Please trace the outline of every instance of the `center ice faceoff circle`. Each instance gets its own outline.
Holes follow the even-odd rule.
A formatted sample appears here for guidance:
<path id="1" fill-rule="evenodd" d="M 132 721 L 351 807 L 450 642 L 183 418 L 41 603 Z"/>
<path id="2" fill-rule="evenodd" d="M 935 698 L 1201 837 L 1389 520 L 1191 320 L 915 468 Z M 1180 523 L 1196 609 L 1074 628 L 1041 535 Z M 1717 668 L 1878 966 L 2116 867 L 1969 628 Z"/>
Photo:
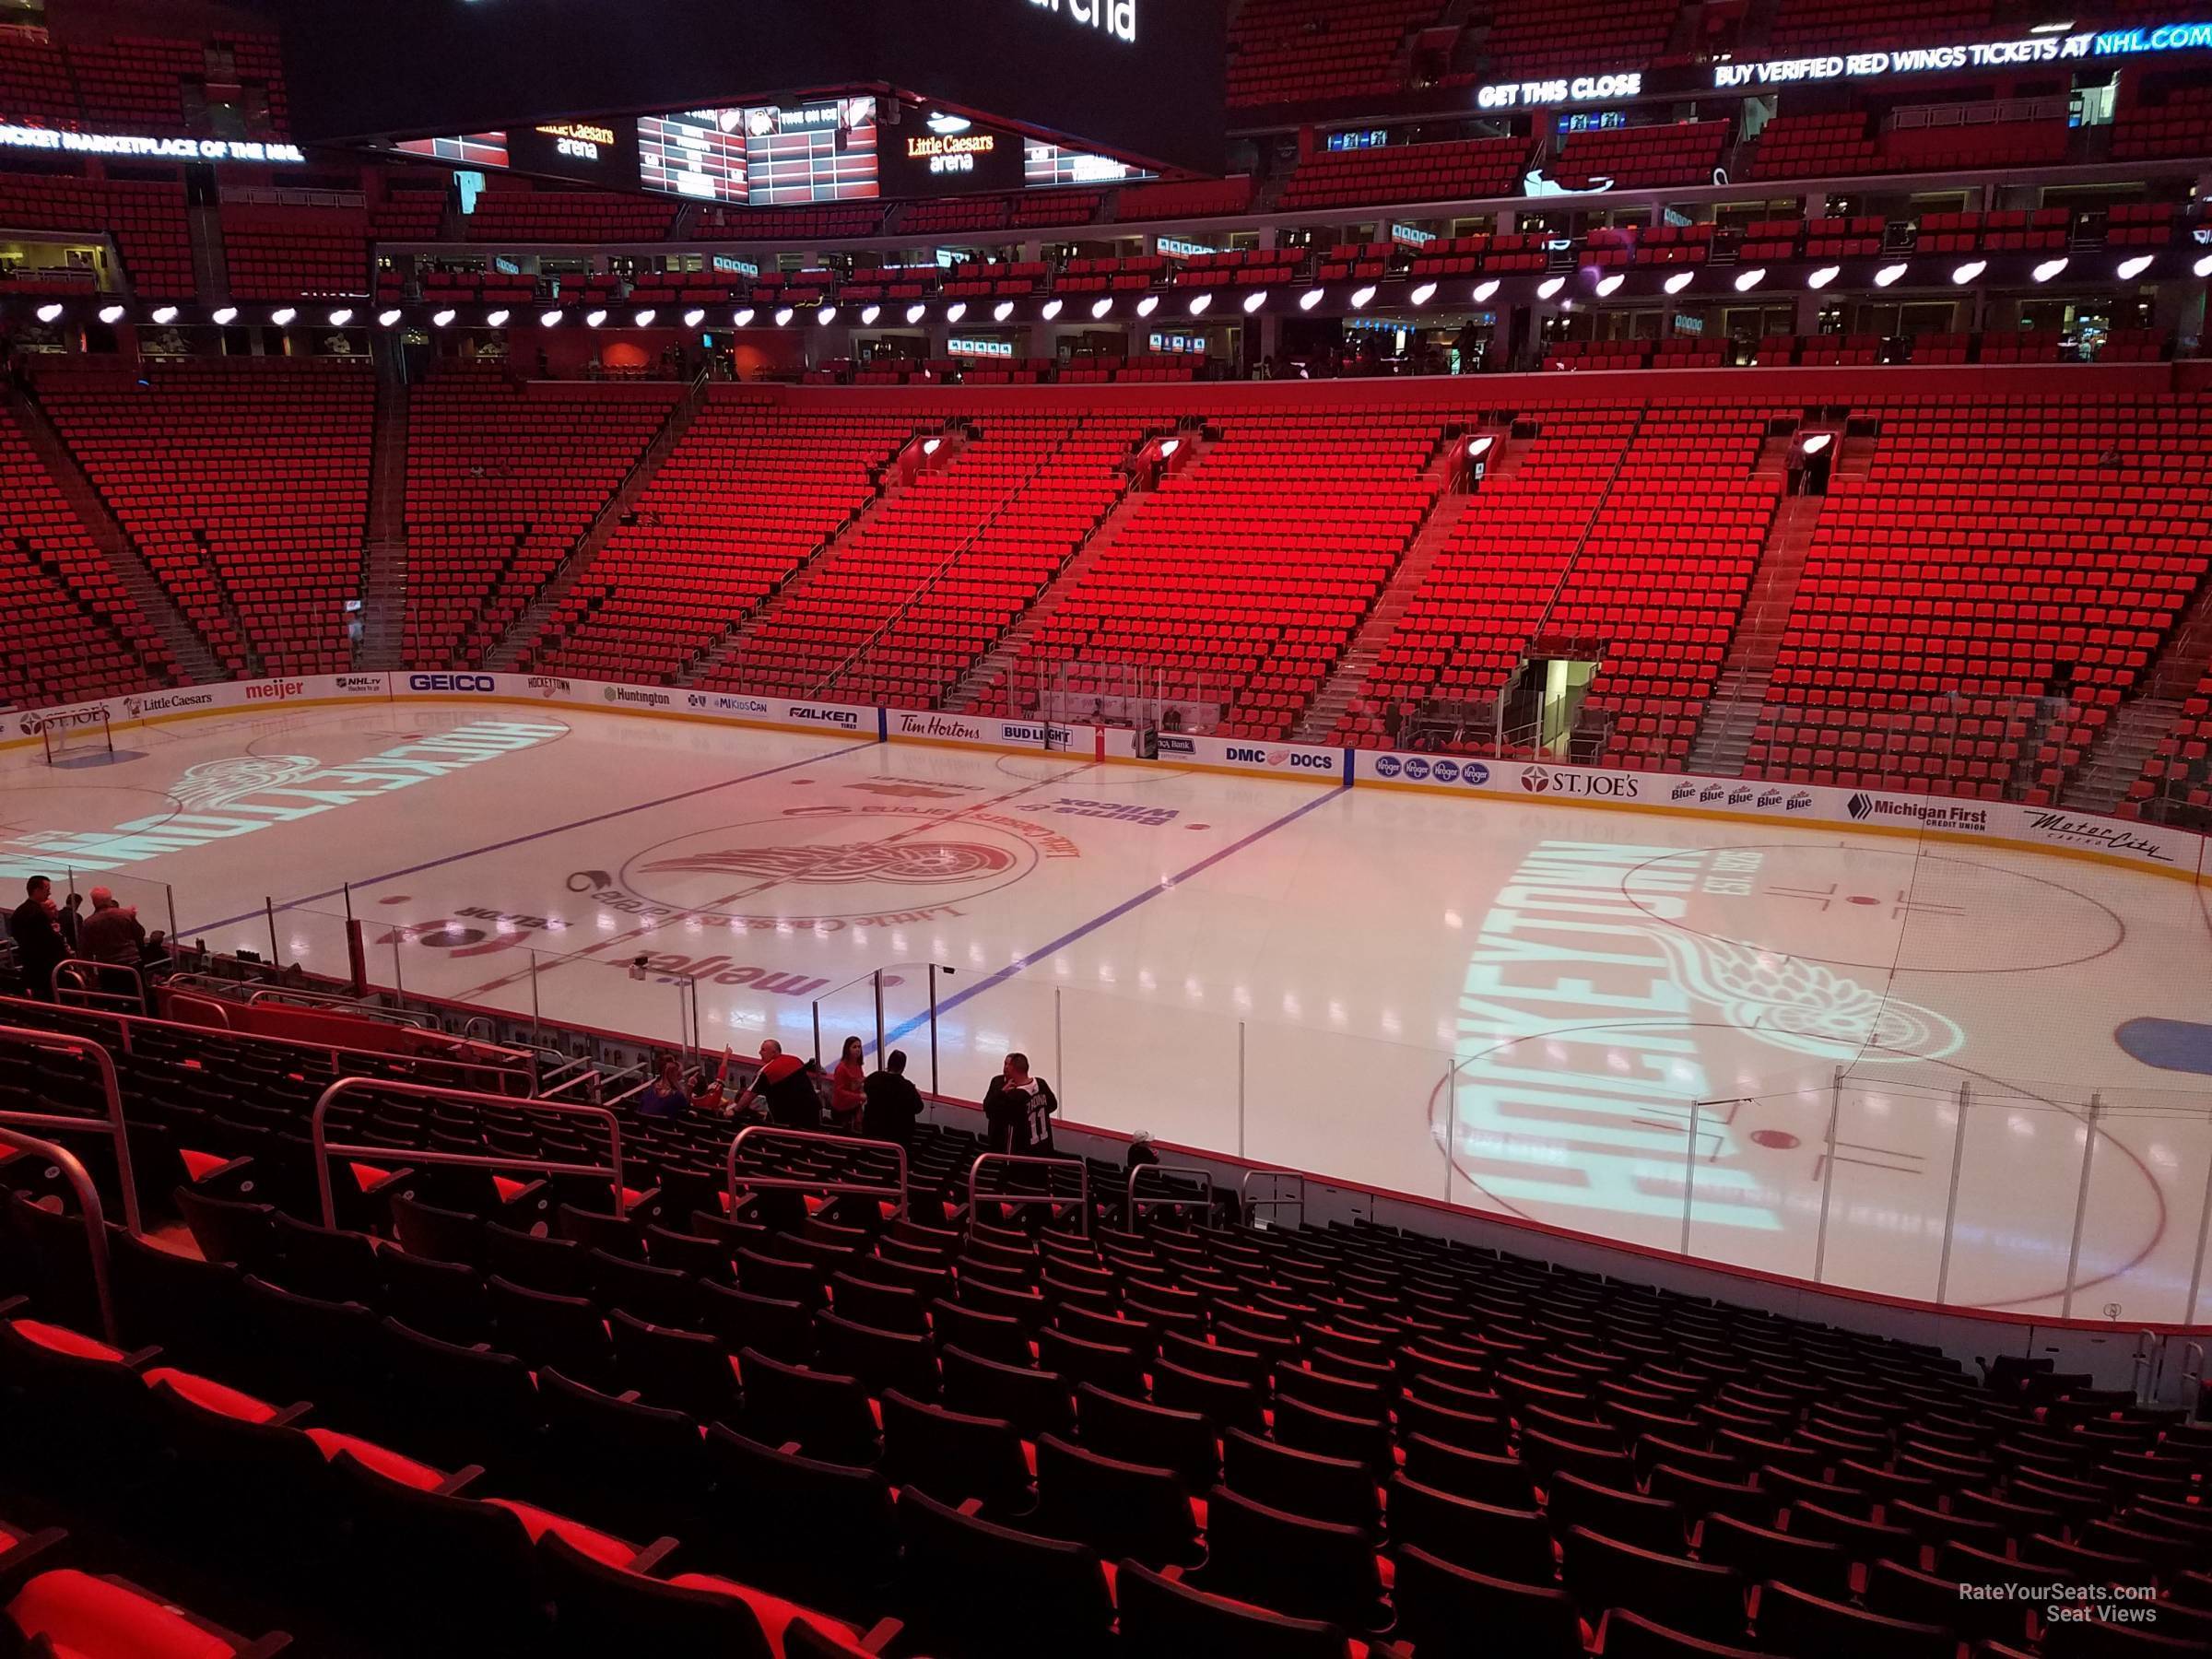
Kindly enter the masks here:
<path id="1" fill-rule="evenodd" d="M 632 856 L 619 871 L 620 886 L 645 902 L 681 910 L 843 920 L 875 917 L 903 908 L 955 906 L 1009 886 L 1030 874 L 1057 834 L 1013 816 L 947 809 L 828 806 L 794 808 L 776 816 L 699 831 L 654 845 Z"/>

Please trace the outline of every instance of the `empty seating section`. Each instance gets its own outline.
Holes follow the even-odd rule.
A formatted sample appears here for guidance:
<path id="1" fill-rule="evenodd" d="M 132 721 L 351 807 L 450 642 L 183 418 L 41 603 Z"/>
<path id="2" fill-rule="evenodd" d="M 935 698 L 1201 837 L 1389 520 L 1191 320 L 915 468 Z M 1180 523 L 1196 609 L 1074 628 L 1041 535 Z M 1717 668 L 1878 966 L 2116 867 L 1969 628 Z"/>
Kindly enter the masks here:
<path id="1" fill-rule="evenodd" d="M 423 1145 L 572 1162 L 604 1156 L 605 1136 L 528 1101 L 430 1103 L 368 1090 L 331 1108 L 335 1133 L 395 1149 L 356 1167 L 333 1230 L 283 1149 L 332 1069 L 328 1054 L 142 1024 L 126 1051 L 99 1017 L 9 1001 L 6 1016 L 111 1039 L 134 1132 L 171 1150 L 173 1186 L 149 1212 L 177 1245 L 113 1244 L 122 1347 L 94 1336 L 76 1218 L 12 1198 L 1 1253 L 0 1398 L 7 1483 L 76 1513 L 130 1475 L 128 1523 L 227 1600 L 252 1587 L 383 1652 L 866 1655 L 898 1618 L 895 1653 L 973 1658 L 1491 1653 L 1521 1659 L 1904 1654 L 1905 1659 L 2198 1652 L 2212 1618 L 2202 1505 L 2212 1433 L 2039 1358 L 1986 1360 L 1978 1379 L 1943 1351 L 1360 1221 L 1253 1229 L 1209 1212 L 1126 1214 L 1114 1165 L 1095 1165 L 1092 1213 L 1026 1211 L 965 1201 L 975 1136 L 925 1125 L 908 1159 L 905 1215 L 869 1198 L 741 1188 L 746 1176 L 882 1187 L 898 1168 L 877 1150 L 771 1143 L 742 1157 L 736 1204 L 719 1204 L 726 1124 L 625 1118 L 632 1205 L 588 1175 L 498 1187 L 477 1170 L 380 1174 Z M 2091 1582 L 2155 1595 L 2157 1646 L 2049 1641 L 2027 1599 L 1971 1594 L 1963 1585 Z M 67 1535 L 0 1530 L 10 1622 L 61 1641 L 77 1607 L 121 1594 L 73 1570 Z M 56 1651 L 261 1659 L 237 1638 L 155 1645 Z M 65 1061 L 41 1067 L 60 1112 L 91 1112 L 89 1076 Z"/>
<path id="2" fill-rule="evenodd" d="M 1491 198 L 1518 195 L 1529 145 L 1525 138 L 1474 138 L 1436 144 L 1407 144 L 1370 150 L 1319 153 L 1301 161 L 1285 188 L 1279 205 L 1284 211 L 1359 205 L 1378 200 L 1399 201 Z"/>
<path id="3" fill-rule="evenodd" d="M 664 679 L 716 642 L 876 496 L 879 474 L 915 429 L 912 418 L 786 412 L 739 394 L 708 400 L 637 502 L 633 521 L 616 529 L 598 556 L 563 597 L 537 653 L 546 665 L 613 678 Z"/>
<path id="4" fill-rule="evenodd" d="M 0 107 L 11 120 L 52 125 L 76 123 L 81 113 L 61 48 L 41 33 L 10 29 L 0 31 Z"/>
<path id="5" fill-rule="evenodd" d="M 225 200 L 220 208 L 220 223 L 232 298 L 242 300 L 276 301 L 331 297 L 363 297 L 369 293 L 369 217 L 364 206 L 307 206 Z"/>
<path id="6" fill-rule="evenodd" d="M 275 676 L 340 671 L 350 664 L 344 604 L 359 595 L 373 408 L 373 379 L 365 361 L 241 359 L 147 368 L 143 378 L 117 369 L 60 370 L 41 378 L 38 394 L 73 453 L 156 574 L 225 665 L 236 673 Z"/>
<path id="7" fill-rule="evenodd" d="M 186 133 L 183 83 L 206 78 L 206 50 L 193 41 L 125 38 L 104 43 L 74 45 L 67 49 L 88 124 L 98 130 L 170 135 Z"/>
<path id="8" fill-rule="evenodd" d="M 1936 788 L 1994 800 L 2016 782 L 2030 800 L 2050 799 L 2169 633 L 2212 557 L 2212 490 L 2205 484 L 2212 411 L 2202 395 L 2130 398 L 2053 395 L 2036 399 L 1902 400 L 1857 412 L 1879 422 L 1879 439 L 1850 438 L 1819 519 L 1748 760 L 1751 774 L 1795 782 L 1901 789 Z M 1864 472 L 1852 471 L 1851 444 L 1875 444 Z"/>
<path id="9" fill-rule="evenodd" d="M 1602 664 L 1587 699 L 1606 735 L 1601 757 L 1608 763 L 1666 771 L 1680 767 L 1724 656 L 1775 507 L 1779 477 L 1754 475 L 1766 419 L 1757 409 L 1658 404 L 1642 412 L 1603 406 L 1523 411 L 1535 434 L 1512 434 L 1383 648 L 1367 683 L 1368 708 L 1347 713 L 1338 734 L 1345 741 L 1378 741 L 1384 729 L 1381 707 L 1440 700 L 1479 706 L 1496 696 L 1534 642 L 1556 641 Z"/>
<path id="10" fill-rule="evenodd" d="M 1029 606 L 1112 505 L 1126 481 L 1119 469 L 1147 421 L 1135 411 L 1087 418 L 1065 410 L 1047 414 L 994 413 L 973 417 L 970 434 L 948 465 L 907 483 L 774 602 L 735 657 L 707 683 L 834 700 L 906 707 L 932 707 Z"/>
<path id="11" fill-rule="evenodd" d="M 2011 120 L 1889 127 L 1877 135 L 1869 133 L 1870 117 L 1863 112 L 1777 115 L 1761 129 L 1752 161 L 1753 177 L 1773 179 L 1821 175 L 1980 171 L 2057 165 L 2068 159 L 2069 132 L 2065 120 Z"/>
<path id="12" fill-rule="evenodd" d="M 2207 667 L 2184 700 L 2172 726 L 2144 762 L 2141 776 L 2132 781 L 2116 811 L 2123 817 L 2154 817 L 2203 830 L 2212 816 L 2212 667 Z"/>
<path id="13" fill-rule="evenodd" d="M 1407 34 L 1435 21 L 1442 9 L 1439 0 L 1250 0 L 1236 13 L 1230 29 L 1228 102 L 1233 108 L 1398 91 L 1405 82 L 1403 50 Z"/>
<path id="14" fill-rule="evenodd" d="M 1250 208 L 1253 183 L 1248 175 L 1237 175 L 1217 181 L 1132 184 L 1115 194 L 1114 218 L 1121 222 L 1242 214 Z"/>
<path id="15" fill-rule="evenodd" d="M 664 241 L 673 226 L 678 205 L 647 196 L 529 184 L 496 172 L 477 200 L 475 212 L 465 221 L 466 240 L 477 242 L 522 243 L 579 243 Z"/>
<path id="16" fill-rule="evenodd" d="M 1382 409 L 1352 416 L 1285 408 L 1223 417 L 1221 441 L 1125 509 L 1107 541 L 1039 623 L 1025 653 L 1030 668 L 1062 676 L 1069 692 L 1123 690 L 1127 665 L 1161 672 L 1170 697 L 1220 705 L 1227 735 L 1278 739 L 1289 731 L 1394 571 L 1443 486 L 1428 464 L 1442 441 L 1441 420 L 1432 413 Z M 984 706 L 994 712 L 1006 703 L 1003 686 Z"/>
<path id="17" fill-rule="evenodd" d="M 1549 69 L 1569 75 L 1644 67 L 1663 54 L 1681 7 L 1680 0 L 1499 0 L 1493 11 L 1487 48 L 1500 76 Z"/>
<path id="18" fill-rule="evenodd" d="M 1771 39 L 1776 55 L 1830 52 L 1851 45 L 1890 49 L 1901 43 L 1994 38 L 1976 31 L 1990 30 L 1996 9 L 1991 0 L 1781 0 Z"/>
<path id="19" fill-rule="evenodd" d="M 410 666 L 445 668 L 479 665 L 620 485 L 666 419 L 680 390 L 673 384 L 604 387 L 571 382 L 511 382 L 501 371 L 477 369 L 440 373 L 418 387 L 410 403 L 407 466 L 407 533 L 410 567 L 402 651 Z"/>
<path id="20" fill-rule="evenodd" d="M 2126 100 L 2116 112 L 2112 143 L 2114 160 L 2136 160 L 2172 156 L 2200 156 L 2212 152 L 2212 85 L 2199 83 L 2176 86 L 2157 105 Z"/>
<path id="21" fill-rule="evenodd" d="M 441 181 L 429 187 L 411 182 L 405 184 L 391 181 L 382 200 L 372 201 L 368 209 L 369 235 L 374 242 L 432 241 L 440 238 L 446 204 L 447 188 Z"/>
<path id="22" fill-rule="evenodd" d="M 142 689 L 150 677 L 162 684 L 174 681 L 175 665 L 47 474 L 12 418 L 0 418 L 0 615 L 6 633 L 0 641 L 0 704 L 41 707 Z"/>
<path id="23" fill-rule="evenodd" d="M 1554 182 L 1574 190 L 1590 189 L 1603 179 L 1622 189 L 1683 186 L 1710 183 L 1729 137 L 1730 123 L 1724 120 L 1708 120 L 1569 134 L 1561 139 L 1550 171 Z"/>
<path id="24" fill-rule="evenodd" d="M 103 230 L 112 237 L 135 291 L 141 300 L 182 300 L 193 296 L 194 274 L 182 182 L 131 180 L 99 182 L 73 178 L 0 173 L 0 229 L 30 231 L 77 232 L 95 241 Z"/>

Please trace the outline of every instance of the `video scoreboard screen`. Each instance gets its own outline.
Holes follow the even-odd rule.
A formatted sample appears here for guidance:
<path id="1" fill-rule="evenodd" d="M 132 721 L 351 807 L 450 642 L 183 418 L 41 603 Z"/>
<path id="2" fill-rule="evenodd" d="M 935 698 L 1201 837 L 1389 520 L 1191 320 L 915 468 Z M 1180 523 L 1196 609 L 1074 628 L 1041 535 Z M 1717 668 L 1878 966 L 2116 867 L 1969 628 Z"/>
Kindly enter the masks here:
<path id="1" fill-rule="evenodd" d="M 808 0 L 799 5 L 745 0 L 381 0 L 373 6 L 326 0 L 270 0 L 279 13 L 295 135 L 304 142 L 362 141 L 384 145 L 422 134 L 488 135 L 573 124 L 618 127 L 645 112 L 793 107 L 823 100 L 835 88 L 894 89 L 926 108 L 950 109 L 1001 131 L 1139 165 L 1218 173 L 1224 163 L 1225 0 Z"/>

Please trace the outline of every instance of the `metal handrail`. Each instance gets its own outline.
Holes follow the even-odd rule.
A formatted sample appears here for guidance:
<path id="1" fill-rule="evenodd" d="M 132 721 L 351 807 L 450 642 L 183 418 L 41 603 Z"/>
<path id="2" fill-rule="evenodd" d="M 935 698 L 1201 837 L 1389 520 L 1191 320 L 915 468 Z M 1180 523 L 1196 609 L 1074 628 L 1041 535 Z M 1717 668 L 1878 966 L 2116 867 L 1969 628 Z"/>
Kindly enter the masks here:
<path id="1" fill-rule="evenodd" d="M 141 970 L 134 964 L 102 962 L 72 957 L 55 964 L 52 978 L 57 1002 L 72 997 L 135 1006 L 145 1007 L 145 980 Z M 65 991 L 61 982 L 65 971 L 91 971 L 95 986 L 106 973 L 128 973 L 137 987 L 135 994 L 103 991 L 81 983 L 74 989 Z"/>
<path id="2" fill-rule="evenodd" d="M 220 1021 L 220 1029 L 227 1033 L 235 1032 L 228 1010 L 228 1000 L 196 989 L 177 990 L 173 985 L 165 985 L 160 988 L 169 995 L 164 1006 L 171 1014 L 175 1011 L 181 1000 L 188 1000 L 209 1008 Z"/>
<path id="3" fill-rule="evenodd" d="M 340 1011 L 371 1020 L 383 1020 L 415 1030 L 439 1030 L 434 1018 L 427 1014 L 371 1006 L 364 1000 L 291 987 L 266 987 L 254 991 L 245 1001 L 250 1007 L 266 1002 L 277 1004 L 288 1003 L 311 1008 Z M 474 1041 L 465 1032 L 461 1033 L 463 1041 Z"/>
<path id="4" fill-rule="evenodd" d="M 1300 1225 L 1303 1226 L 1306 1205 L 1306 1177 L 1300 1171 L 1270 1169 L 1257 1169 L 1246 1171 L 1240 1184 L 1240 1196 L 1242 1207 L 1248 1217 L 1254 1209 L 1296 1207 L 1300 1214 Z M 1260 1198 L 1251 1197 L 1250 1189 L 1254 1180 L 1265 1180 L 1270 1183 L 1270 1196 Z M 1298 1195 L 1288 1198 L 1281 1197 L 1281 1184 L 1286 1182 L 1295 1182 Z"/>
<path id="5" fill-rule="evenodd" d="M 222 975 L 203 971 L 191 971 L 169 975 L 163 982 L 166 986 L 193 988 L 204 985 L 222 990 L 250 991 L 262 983 L 259 980 Z"/>
<path id="6" fill-rule="evenodd" d="M 1130 1170 L 1126 1185 L 1125 1214 L 1134 1221 L 1142 1207 L 1167 1206 L 1184 1206 L 1195 1202 L 1203 1202 L 1207 1211 L 1211 1213 L 1216 1184 L 1209 1170 L 1197 1166 L 1153 1164 L 1135 1166 Z M 1164 1178 L 1171 1175 L 1194 1176 L 1204 1182 L 1204 1200 L 1194 1200 L 1188 1196 L 1139 1199 L 1135 1190 L 1141 1178 L 1148 1173 Z"/>
<path id="7" fill-rule="evenodd" d="M 135 1234 L 143 1234 L 118 1077 L 112 1056 L 102 1045 L 82 1037 L 34 1029 L 0 1026 L 0 1041 L 12 1041 L 31 1047 L 90 1057 L 99 1070 L 108 1114 L 106 1121 L 57 1114 L 0 1112 L 0 1122 L 24 1127 L 81 1132 L 88 1130 L 104 1131 L 113 1142 L 126 1230 Z"/>
<path id="8" fill-rule="evenodd" d="M 112 1347 L 123 1347 L 112 1288 L 109 1248 L 104 1214 L 96 1188 L 81 1161 L 65 1147 L 0 1124 L 0 1144 L 50 1159 L 69 1182 L 76 1194 L 87 1231 L 89 1264 L 105 1340 Z M 132 1192 L 126 1181 L 125 1196 Z"/>
<path id="9" fill-rule="evenodd" d="M 2191 1341 L 2183 1346 L 2183 1362 L 2178 1380 L 2183 1385 L 2184 1406 L 2191 1420 L 2196 1416 L 2198 1399 L 2202 1395 L 2206 1364 L 2206 1346 L 2199 1341 Z"/>
<path id="10" fill-rule="evenodd" d="M 731 1141 L 726 1161 L 727 1189 L 732 1215 L 735 1213 L 739 1184 L 756 1190 L 793 1190 L 892 1200 L 896 1205 L 899 1219 L 908 1216 L 908 1165 L 906 1150 L 896 1143 L 755 1124 L 740 1131 Z M 748 1176 L 741 1182 L 736 1169 L 741 1148 L 755 1136 L 765 1136 L 785 1141 L 888 1151 L 897 1159 L 897 1188 L 792 1177 Z"/>
<path id="11" fill-rule="evenodd" d="M 1090 1182 L 1088 1163 L 1080 1159 L 986 1152 L 978 1156 L 971 1167 L 968 1184 L 970 1221 L 972 1228 L 979 1200 L 979 1178 L 984 1164 L 1046 1169 L 1074 1168 L 1078 1177 L 1078 1191 L 1075 1201 L 1078 1204 L 1081 1232 L 1087 1238 L 1090 1231 Z M 990 1202 L 1011 1207 L 1029 1207 L 1038 1204 L 1063 1205 L 1070 1201 L 1065 1196 L 1047 1192 L 1040 1194 L 989 1194 Z"/>
<path id="12" fill-rule="evenodd" d="M 619 1118 L 606 1107 L 533 1100 L 369 1077 L 345 1077 L 333 1082 L 318 1098 L 311 1120 L 311 1135 L 324 1227 L 336 1227 L 334 1187 L 330 1176 L 330 1159 L 339 1156 L 389 1162 L 401 1159 L 419 1166 L 535 1171 L 542 1174 L 606 1177 L 612 1180 L 618 1198 L 627 1188 Z M 496 1106 L 510 1112 L 520 1109 L 594 1117 L 605 1122 L 610 1137 L 610 1167 L 548 1163 L 540 1159 L 418 1150 L 383 1146 L 333 1145 L 326 1138 L 325 1118 L 329 1106 L 343 1094 L 372 1092 L 475 1106 Z"/>

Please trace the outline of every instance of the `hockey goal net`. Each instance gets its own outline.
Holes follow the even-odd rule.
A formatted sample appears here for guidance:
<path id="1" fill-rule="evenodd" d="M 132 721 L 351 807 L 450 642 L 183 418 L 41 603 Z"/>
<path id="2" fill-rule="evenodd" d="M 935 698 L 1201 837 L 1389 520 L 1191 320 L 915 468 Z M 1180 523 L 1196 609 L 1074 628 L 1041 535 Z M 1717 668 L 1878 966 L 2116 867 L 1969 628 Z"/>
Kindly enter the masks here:
<path id="1" fill-rule="evenodd" d="M 62 765 L 113 756 L 110 718 L 104 709 L 76 710 L 40 723 L 47 765 Z"/>

